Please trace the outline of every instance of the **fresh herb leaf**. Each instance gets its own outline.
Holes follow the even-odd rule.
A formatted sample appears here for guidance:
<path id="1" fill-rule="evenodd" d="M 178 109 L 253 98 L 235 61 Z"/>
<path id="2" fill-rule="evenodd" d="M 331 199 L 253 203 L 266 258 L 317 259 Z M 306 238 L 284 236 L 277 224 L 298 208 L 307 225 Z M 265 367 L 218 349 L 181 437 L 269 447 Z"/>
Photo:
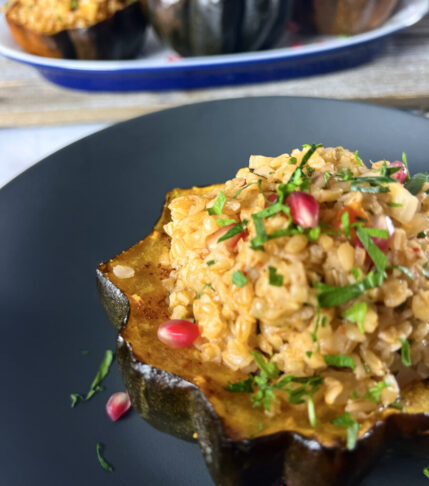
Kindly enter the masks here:
<path id="1" fill-rule="evenodd" d="M 418 240 L 419 239 L 423 239 L 426 238 L 426 234 L 423 230 L 421 233 L 420 231 L 417 235 Z"/>
<path id="2" fill-rule="evenodd" d="M 316 150 L 324 145 L 321 144 L 313 144 L 310 146 L 306 145 L 305 148 L 303 145 L 303 149 L 309 147 L 307 151 L 303 157 L 299 166 L 292 174 L 289 180 L 289 181 L 293 181 L 298 169 L 302 169 L 306 164 L 311 157 L 316 151 Z"/>
<path id="3" fill-rule="evenodd" d="M 349 212 L 347 211 L 346 211 L 342 214 L 341 219 L 341 221 L 343 228 L 345 234 L 348 239 L 351 239 L 350 226 L 349 216 Z"/>
<path id="4" fill-rule="evenodd" d="M 420 192 L 424 185 L 429 179 L 429 174 L 425 173 L 417 173 L 408 181 L 404 184 L 404 186 L 412 195 L 416 195 Z"/>
<path id="5" fill-rule="evenodd" d="M 362 159 L 360 158 L 358 154 L 358 150 L 357 150 L 354 152 L 355 158 L 357 162 L 360 166 L 364 166 Z"/>
<path id="6" fill-rule="evenodd" d="M 364 247 L 367 251 L 371 259 L 374 263 L 377 269 L 382 273 L 383 273 L 386 267 L 387 261 L 387 257 L 374 242 L 371 238 L 371 234 L 374 231 L 367 231 L 374 229 L 362 228 L 357 228 L 356 233 L 359 239 Z M 384 230 L 378 230 L 381 231 L 386 231 Z"/>
<path id="7" fill-rule="evenodd" d="M 423 469 L 423 473 L 428 479 L 429 477 L 429 465 L 427 466 Z"/>
<path id="8" fill-rule="evenodd" d="M 273 286 L 282 287 L 284 278 L 282 274 L 277 273 L 277 269 L 275 267 L 269 266 L 269 284 Z"/>
<path id="9" fill-rule="evenodd" d="M 209 266 L 209 267 L 215 264 L 217 262 L 214 260 L 211 260 L 207 261 L 207 266 Z"/>
<path id="10" fill-rule="evenodd" d="M 358 226 L 360 229 L 368 235 L 372 237 L 384 239 L 388 239 L 389 238 L 389 234 L 387 230 L 383 229 L 375 228 L 369 228 Z"/>
<path id="11" fill-rule="evenodd" d="M 410 367 L 412 363 L 411 358 L 411 353 L 410 344 L 408 340 L 401 338 L 400 340 L 402 344 L 401 351 L 401 360 L 404 366 L 409 367 Z"/>
<path id="12" fill-rule="evenodd" d="M 251 354 L 254 356 L 255 362 L 262 372 L 270 379 L 278 379 L 280 372 L 275 362 L 266 361 L 262 354 L 257 351 L 251 351 Z"/>
<path id="13" fill-rule="evenodd" d="M 320 236 L 321 232 L 321 227 L 319 226 L 314 226 L 316 227 L 309 228 L 305 235 L 308 241 L 312 242 L 313 241 L 317 241 Z"/>
<path id="14" fill-rule="evenodd" d="M 211 284 L 212 283 L 205 283 L 202 288 L 200 292 L 199 292 L 195 298 L 196 299 L 200 299 L 202 296 L 204 292 L 207 288 L 210 288 L 211 290 L 215 290 L 214 289 Z"/>
<path id="15" fill-rule="evenodd" d="M 397 409 L 401 411 L 404 409 L 404 405 L 399 397 L 388 406 L 391 408 Z"/>
<path id="16" fill-rule="evenodd" d="M 110 369 L 113 359 L 113 352 L 110 350 L 106 350 L 104 357 L 100 365 L 97 373 L 93 381 L 90 386 L 89 390 L 86 395 L 78 394 L 74 393 L 70 395 L 72 408 L 80 401 L 88 401 L 95 393 L 103 390 L 103 388 L 100 384 L 107 375 Z"/>
<path id="17" fill-rule="evenodd" d="M 315 429 L 317 422 L 314 403 L 313 397 L 314 396 L 310 395 L 307 398 L 307 404 L 308 416 L 310 424 Z"/>
<path id="18" fill-rule="evenodd" d="M 323 355 L 323 358 L 326 364 L 329 366 L 344 368 L 350 368 L 354 370 L 356 366 L 354 361 L 352 357 L 346 355 L 338 354 L 331 354 L 329 355 Z"/>
<path id="19" fill-rule="evenodd" d="M 363 273 L 361 269 L 356 267 L 353 267 L 351 270 L 352 275 L 354 278 L 356 282 L 357 282 L 361 281 L 363 277 Z"/>
<path id="20" fill-rule="evenodd" d="M 231 224 L 237 223 L 235 219 L 217 219 L 216 221 L 218 225 L 222 227 L 227 226 Z"/>
<path id="21" fill-rule="evenodd" d="M 400 203 L 388 202 L 387 203 L 386 202 L 387 206 L 392 207 L 400 207 L 404 206 Z"/>
<path id="22" fill-rule="evenodd" d="M 96 449 L 98 460 L 100 464 L 105 471 L 111 472 L 114 470 L 113 466 L 108 463 L 103 456 L 104 445 L 102 443 L 98 442 L 96 445 Z"/>
<path id="23" fill-rule="evenodd" d="M 427 266 L 429 262 L 427 262 L 423 265 L 422 270 L 422 272 L 425 277 L 429 278 L 429 269 L 428 271 Z"/>
<path id="24" fill-rule="evenodd" d="M 250 183 L 249 183 L 239 189 L 231 198 L 232 199 L 234 199 L 238 197 L 241 193 L 242 192 L 249 187 L 253 185 L 257 184 L 257 181 L 255 181 Z"/>
<path id="25" fill-rule="evenodd" d="M 324 288 L 318 296 L 318 302 L 322 308 L 333 307 L 339 306 L 350 300 L 358 297 L 367 290 L 380 286 L 383 282 L 384 278 L 384 273 L 376 271 L 369 273 L 362 281 L 342 287 L 329 286 L 325 285 Z"/>
<path id="26" fill-rule="evenodd" d="M 244 287 L 248 282 L 248 280 L 241 270 L 237 270 L 239 271 L 235 271 L 232 275 L 232 283 L 237 286 L 240 287 Z"/>
<path id="27" fill-rule="evenodd" d="M 383 390 L 389 386 L 389 383 L 385 381 L 381 381 L 375 385 L 370 388 L 369 389 L 366 393 L 364 397 L 366 399 L 373 402 L 378 403 L 380 402 L 381 394 Z"/>
<path id="28" fill-rule="evenodd" d="M 363 333 L 365 332 L 364 322 L 366 317 L 368 307 L 365 302 L 357 302 L 344 311 L 341 316 L 351 322 L 357 323 L 360 331 Z"/>
<path id="29" fill-rule="evenodd" d="M 297 163 L 297 161 L 296 157 L 291 157 L 288 162 L 289 165 L 296 165 Z"/>
<path id="30" fill-rule="evenodd" d="M 389 269 L 396 269 L 400 271 L 406 275 L 410 280 L 414 281 L 414 276 L 410 269 L 409 269 L 406 267 L 399 265 L 390 265 L 386 268 Z"/>
<path id="31" fill-rule="evenodd" d="M 253 393 L 253 386 L 254 378 L 255 377 L 251 376 L 250 377 L 237 383 L 232 383 L 228 381 L 227 385 L 226 390 L 232 392 Z"/>
<path id="32" fill-rule="evenodd" d="M 244 232 L 247 225 L 248 221 L 245 219 L 228 230 L 225 235 L 224 235 L 217 240 L 217 244 L 231 238 L 238 234 L 242 233 Z"/>
<path id="33" fill-rule="evenodd" d="M 354 179 L 354 175 L 352 171 L 348 168 L 342 168 L 334 174 L 335 179 L 339 180 L 340 181 L 349 181 Z"/>
<path id="34" fill-rule="evenodd" d="M 220 191 L 214 204 L 212 207 L 206 208 L 207 212 L 211 215 L 220 215 L 227 200 L 227 199 L 223 191 Z"/>
<path id="35" fill-rule="evenodd" d="M 313 352 L 311 351 L 306 351 L 305 353 L 308 358 L 310 359 L 312 356 Z"/>
<path id="36" fill-rule="evenodd" d="M 357 435 L 360 427 L 360 424 L 353 418 L 349 412 L 347 412 L 342 415 L 332 420 L 332 424 L 336 425 L 340 427 L 343 427 L 347 429 L 347 449 L 352 451 L 355 447 L 357 439 Z"/>
<path id="37" fill-rule="evenodd" d="M 404 151 L 402 154 L 402 161 L 404 165 L 406 168 L 407 172 L 406 181 L 409 181 L 410 179 L 410 174 L 408 165 L 407 156 L 407 155 Z"/>

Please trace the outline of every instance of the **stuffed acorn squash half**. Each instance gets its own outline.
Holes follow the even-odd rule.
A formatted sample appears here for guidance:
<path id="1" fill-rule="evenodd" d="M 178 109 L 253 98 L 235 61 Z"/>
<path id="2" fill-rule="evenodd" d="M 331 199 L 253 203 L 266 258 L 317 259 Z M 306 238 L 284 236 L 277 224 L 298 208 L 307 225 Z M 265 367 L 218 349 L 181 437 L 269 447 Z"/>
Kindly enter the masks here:
<path id="1" fill-rule="evenodd" d="M 327 148 L 313 145 L 276 157 L 251 156 L 249 167 L 239 170 L 235 178 L 223 184 L 200 188 L 172 190 L 168 195 L 161 218 L 150 235 L 97 269 L 98 288 L 107 314 L 118 331 L 117 356 L 123 378 L 136 411 L 153 426 L 187 440 L 197 440 L 216 486 L 269 486 L 287 482 L 288 486 L 314 486 L 316 473 L 318 486 L 355 485 L 393 440 L 429 431 L 429 300 L 428 237 L 429 184 L 424 173 L 409 179 L 406 161 L 378 162 L 367 168 L 357 155 L 342 148 Z"/>
<path id="2" fill-rule="evenodd" d="M 45 57 L 88 60 L 105 60 L 126 59 L 136 57 L 142 48 L 146 26 L 146 21 L 138 0 L 10 0 L 5 7 L 6 20 L 11 33 L 18 44 L 29 53 Z"/>

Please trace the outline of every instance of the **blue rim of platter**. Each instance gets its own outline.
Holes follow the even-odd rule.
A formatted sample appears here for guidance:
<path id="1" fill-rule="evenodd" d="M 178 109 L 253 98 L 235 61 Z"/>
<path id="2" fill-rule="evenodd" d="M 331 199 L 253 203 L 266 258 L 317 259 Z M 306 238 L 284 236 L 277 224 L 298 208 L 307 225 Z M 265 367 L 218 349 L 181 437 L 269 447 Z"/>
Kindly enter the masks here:
<path id="1" fill-rule="evenodd" d="M 352 67 L 372 59 L 383 50 L 388 36 L 416 23 L 429 12 L 429 0 L 403 0 L 392 17 L 382 26 L 372 31 L 350 37 L 324 37 L 322 42 L 318 41 L 296 47 L 285 47 L 255 52 L 188 58 L 179 58 L 174 56 L 174 51 L 166 51 L 164 57 L 159 59 L 148 59 L 142 58 L 124 61 L 85 61 L 45 58 L 26 53 L 11 41 L 4 42 L 2 38 L 9 34 L 4 15 L 0 20 L 0 54 L 8 58 L 34 67 L 48 80 L 60 86 L 79 90 L 100 91 L 131 91 L 188 89 L 254 83 L 313 75 Z M 173 61 L 167 59 L 169 54 Z"/>

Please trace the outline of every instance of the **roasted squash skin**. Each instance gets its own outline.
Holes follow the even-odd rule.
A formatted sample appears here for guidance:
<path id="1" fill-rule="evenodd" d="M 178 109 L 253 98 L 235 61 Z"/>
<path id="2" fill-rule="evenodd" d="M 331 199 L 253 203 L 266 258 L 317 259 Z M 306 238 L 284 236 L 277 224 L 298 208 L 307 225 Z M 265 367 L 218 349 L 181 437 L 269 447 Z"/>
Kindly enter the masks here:
<path id="1" fill-rule="evenodd" d="M 97 270 L 97 283 L 102 302 L 112 323 L 119 332 L 117 343 L 117 357 L 122 376 L 136 411 L 154 427 L 184 439 L 198 441 L 208 468 L 217 486 L 278 486 L 283 480 L 290 486 L 320 486 L 352 486 L 365 474 L 389 445 L 398 438 L 407 438 L 429 431 L 429 386 L 425 383 L 417 383 L 403 392 L 404 410 L 386 409 L 369 425 L 353 451 L 348 451 L 344 444 L 344 435 L 327 423 L 319 423 L 315 431 L 308 426 L 302 412 L 291 418 L 294 426 L 281 427 L 281 422 L 266 417 L 261 409 L 252 408 L 248 395 L 228 392 L 223 388 L 229 380 L 235 382 L 245 378 L 243 374 L 212 363 L 202 363 L 196 350 L 192 348 L 170 350 L 155 337 L 158 325 L 168 318 L 167 293 L 160 281 L 169 274 L 169 270 L 160 264 L 162 253 L 168 249 L 170 239 L 163 231 L 163 227 L 170 219 L 168 204 L 176 196 L 190 194 L 200 194 L 211 191 L 215 186 L 185 190 L 178 189 L 169 193 L 162 215 L 151 234 L 131 248 L 108 262 L 101 264 Z M 112 269 L 117 264 L 132 266 L 136 273 L 132 278 L 122 279 L 115 276 Z M 257 429 L 260 422 L 264 425 L 262 431 Z"/>
<path id="2" fill-rule="evenodd" d="M 166 0 L 140 0 L 151 23 L 160 37 L 183 56 L 211 55 L 260 50 L 273 47 L 285 31 L 287 23 L 290 18 L 293 0 L 220 0 L 216 2 L 208 2 L 204 0 L 177 0 L 173 2 Z"/>
<path id="3" fill-rule="evenodd" d="M 353 35 L 368 31 L 377 28 L 387 20 L 398 3 L 398 0 L 300 0 L 295 2 L 294 7 L 294 20 L 305 30 L 316 30 L 318 33 L 332 35 Z"/>
<path id="4" fill-rule="evenodd" d="M 12 20 L 9 10 L 6 14 L 6 20 L 12 35 L 17 43 L 26 51 L 32 54 L 45 57 L 87 60 L 108 60 L 129 59 L 137 56 L 142 47 L 147 23 L 140 5 L 137 1 L 118 11 L 109 18 L 89 27 L 63 30 L 53 34 L 46 34 L 34 31 Z"/>

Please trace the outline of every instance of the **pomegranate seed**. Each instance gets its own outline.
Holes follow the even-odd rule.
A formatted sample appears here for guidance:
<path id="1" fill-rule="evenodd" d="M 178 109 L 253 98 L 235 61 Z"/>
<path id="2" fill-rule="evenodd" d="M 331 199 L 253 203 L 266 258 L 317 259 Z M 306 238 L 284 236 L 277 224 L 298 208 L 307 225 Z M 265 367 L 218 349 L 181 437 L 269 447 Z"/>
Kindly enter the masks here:
<path id="1" fill-rule="evenodd" d="M 209 250 L 213 250 L 218 244 L 218 239 L 225 235 L 235 224 L 231 224 L 221 228 L 213 234 L 208 237 L 207 242 L 207 246 Z M 225 246 L 231 253 L 235 250 L 239 240 L 246 238 L 248 234 L 247 230 L 246 230 L 224 241 Z"/>
<path id="2" fill-rule="evenodd" d="M 171 348 L 181 348 L 189 346 L 199 337 L 199 329 L 197 325 L 187 320 L 173 319 L 165 322 L 159 326 L 157 335 L 160 341 Z"/>
<path id="3" fill-rule="evenodd" d="M 131 402 L 128 393 L 122 392 L 117 392 L 112 395 L 109 399 L 106 404 L 106 411 L 108 415 L 112 421 L 116 421 L 124 414 L 129 410 L 131 406 Z"/>
<path id="4" fill-rule="evenodd" d="M 400 161 L 395 161 L 391 163 L 390 162 L 390 167 L 401 167 L 401 169 L 397 172 L 391 175 L 391 177 L 396 179 L 397 180 L 401 183 L 403 183 L 406 179 L 408 175 L 408 171 L 404 163 Z"/>
<path id="5" fill-rule="evenodd" d="M 307 193 L 296 191 L 287 197 L 287 203 L 291 210 L 292 221 L 304 228 L 309 228 L 317 226 L 319 219 L 319 205 L 314 197 Z"/>
<path id="6" fill-rule="evenodd" d="M 278 197 L 279 196 L 275 193 L 273 193 L 267 196 L 267 200 L 271 203 L 275 203 L 277 201 Z M 269 205 L 266 201 L 265 206 L 266 209 Z"/>

